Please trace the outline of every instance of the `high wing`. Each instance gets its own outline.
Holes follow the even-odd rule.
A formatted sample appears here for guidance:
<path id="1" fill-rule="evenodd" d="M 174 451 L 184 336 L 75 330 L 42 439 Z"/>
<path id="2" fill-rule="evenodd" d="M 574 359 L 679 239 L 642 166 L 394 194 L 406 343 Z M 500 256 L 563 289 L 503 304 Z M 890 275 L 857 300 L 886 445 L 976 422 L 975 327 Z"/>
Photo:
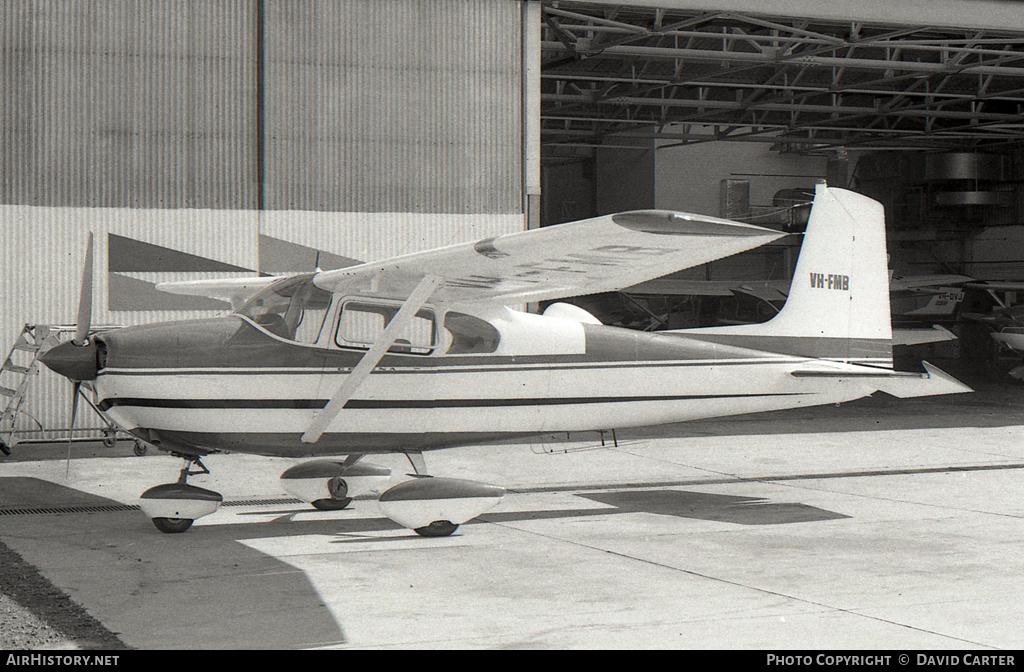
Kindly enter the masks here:
<path id="1" fill-rule="evenodd" d="M 202 296 L 229 302 L 233 309 L 237 309 L 250 297 L 279 279 L 275 276 L 232 278 L 206 280 L 164 282 L 155 284 L 157 290 L 175 294 Z"/>
<path id="2" fill-rule="evenodd" d="M 402 332 L 403 327 L 427 301 L 458 303 L 525 303 L 616 290 L 762 245 L 787 235 L 779 231 L 712 217 L 656 210 L 621 213 L 396 257 L 388 260 L 317 273 L 312 282 L 320 288 L 338 294 L 366 295 L 402 301 L 402 306 L 321 411 L 317 412 L 301 438 L 304 443 L 316 443 Z M 277 281 L 277 277 L 182 283 L 164 283 L 157 288 L 178 293 L 198 293 L 230 300 L 233 306 L 256 290 Z"/>
<path id="3" fill-rule="evenodd" d="M 337 293 L 365 294 L 404 301 L 426 275 L 436 276 L 440 282 L 432 297 L 435 301 L 466 303 L 490 302 L 508 304 L 540 301 L 616 290 L 762 245 L 787 235 L 771 229 L 706 216 L 656 210 L 620 213 L 401 256 L 378 262 L 318 273 L 313 282 L 322 289 Z"/>

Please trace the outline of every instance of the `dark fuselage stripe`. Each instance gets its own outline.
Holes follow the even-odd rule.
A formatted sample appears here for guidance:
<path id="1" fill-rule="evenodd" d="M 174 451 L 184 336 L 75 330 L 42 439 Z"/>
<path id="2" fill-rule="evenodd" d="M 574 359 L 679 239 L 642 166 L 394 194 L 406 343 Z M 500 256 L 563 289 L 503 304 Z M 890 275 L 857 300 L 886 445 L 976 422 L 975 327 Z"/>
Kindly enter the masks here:
<path id="1" fill-rule="evenodd" d="M 698 395 L 611 397 L 472 399 L 402 400 L 350 400 L 344 407 L 352 409 L 397 409 L 452 408 L 593 404 L 680 401 L 800 396 L 807 393 L 796 392 L 790 393 Z M 185 409 L 244 409 L 251 410 L 274 409 L 323 409 L 328 400 L 308 399 L 170 399 L 110 398 L 102 401 L 99 406 L 103 411 L 119 406 Z"/>

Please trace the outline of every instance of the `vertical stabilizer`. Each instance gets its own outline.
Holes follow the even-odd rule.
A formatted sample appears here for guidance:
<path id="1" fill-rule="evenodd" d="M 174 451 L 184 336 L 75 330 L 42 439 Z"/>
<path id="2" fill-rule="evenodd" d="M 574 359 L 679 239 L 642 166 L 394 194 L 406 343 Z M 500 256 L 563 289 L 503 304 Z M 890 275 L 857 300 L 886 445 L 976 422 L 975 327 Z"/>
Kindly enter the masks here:
<path id="1" fill-rule="evenodd" d="M 790 354 L 862 363 L 892 368 L 891 331 L 884 209 L 880 203 L 853 192 L 819 184 L 786 303 L 778 315 L 766 323 L 686 331 L 703 338 L 705 334 L 712 340 Z"/>

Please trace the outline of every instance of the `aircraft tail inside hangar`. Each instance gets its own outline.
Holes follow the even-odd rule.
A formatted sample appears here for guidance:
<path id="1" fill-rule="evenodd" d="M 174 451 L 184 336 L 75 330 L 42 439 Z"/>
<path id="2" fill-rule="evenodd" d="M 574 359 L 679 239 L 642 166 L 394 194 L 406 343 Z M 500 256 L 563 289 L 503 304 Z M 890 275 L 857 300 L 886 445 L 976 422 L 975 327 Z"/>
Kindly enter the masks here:
<path id="1" fill-rule="evenodd" d="M 1024 96 L 1024 18 L 1015 2 L 928 2 L 926 14 L 918 3 L 857 0 L 847 3 L 725 1 L 640 0 L 544 4 L 541 49 L 542 222 L 546 224 L 627 209 L 652 207 L 695 211 L 799 231 L 816 182 L 849 188 L 881 201 L 886 209 L 891 267 L 896 276 L 959 275 L 985 280 L 1024 280 L 1023 128 L 1020 124 Z M 776 310 L 763 302 L 744 312 L 744 297 L 691 299 L 646 296 L 584 297 L 579 303 L 601 315 L 646 328 L 706 326 L 708 321 L 766 319 Z M 678 274 L 674 278 L 788 286 L 800 239 L 793 235 L 779 243 Z M 932 346 L 927 354 L 977 369 L 1006 369 L 1019 360 L 1015 355 L 1001 354 L 988 334 L 991 327 L 955 318 L 948 324 L 960 339 Z M 960 310 L 982 312 L 1017 297 L 970 290 Z M 929 296 L 904 297 L 906 312 L 926 305 Z"/>

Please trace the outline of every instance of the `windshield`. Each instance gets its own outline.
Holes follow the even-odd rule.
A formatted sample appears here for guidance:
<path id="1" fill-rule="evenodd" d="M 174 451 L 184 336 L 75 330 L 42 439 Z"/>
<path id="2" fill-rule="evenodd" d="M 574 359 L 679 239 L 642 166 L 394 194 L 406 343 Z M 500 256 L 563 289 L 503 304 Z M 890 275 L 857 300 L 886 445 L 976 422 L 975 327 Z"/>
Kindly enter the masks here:
<path id="1" fill-rule="evenodd" d="M 305 274 L 276 282 L 250 298 L 236 313 L 247 317 L 268 331 L 280 337 L 305 343 L 315 343 L 318 339 L 325 318 L 332 299 L 332 294 L 317 287 L 312 282 L 313 274 Z"/>

